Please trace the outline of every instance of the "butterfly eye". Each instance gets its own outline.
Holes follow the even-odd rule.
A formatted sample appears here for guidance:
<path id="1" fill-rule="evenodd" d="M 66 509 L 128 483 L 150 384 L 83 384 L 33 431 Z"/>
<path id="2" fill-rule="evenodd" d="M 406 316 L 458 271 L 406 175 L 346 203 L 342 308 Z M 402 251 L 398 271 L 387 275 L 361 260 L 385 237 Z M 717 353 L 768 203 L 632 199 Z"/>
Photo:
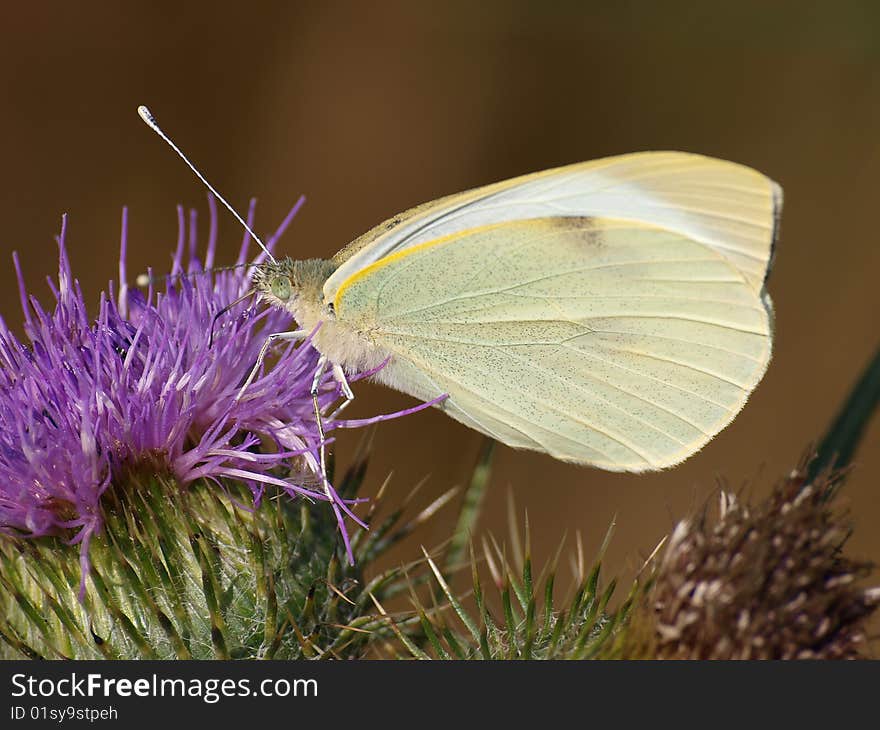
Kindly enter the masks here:
<path id="1" fill-rule="evenodd" d="M 286 301 L 291 298 L 292 290 L 289 278 L 282 276 L 273 278 L 270 284 L 270 289 L 273 296 L 282 301 Z"/>

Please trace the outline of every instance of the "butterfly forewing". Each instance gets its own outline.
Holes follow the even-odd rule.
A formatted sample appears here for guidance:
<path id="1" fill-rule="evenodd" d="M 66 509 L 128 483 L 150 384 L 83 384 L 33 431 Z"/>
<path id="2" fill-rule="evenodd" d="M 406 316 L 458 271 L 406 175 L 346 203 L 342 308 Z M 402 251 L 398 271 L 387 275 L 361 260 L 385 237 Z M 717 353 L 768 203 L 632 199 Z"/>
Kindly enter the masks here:
<path id="1" fill-rule="evenodd" d="M 350 277 L 382 258 L 443 236 L 489 224 L 541 217 L 593 217 L 616 218 L 663 227 L 715 248 L 739 270 L 754 290 L 760 290 L 766 276 L 782 202 L 781 189 L 765 176 L 748 167 L 695 154 L 676 152 L 647 152 L 619 156 L 557 168 L 501 182 L 418 206 L 370 230 L 334 258 L 339 267 L 324 285 L 324 300 L 333 301 L 340 286 Z"/>

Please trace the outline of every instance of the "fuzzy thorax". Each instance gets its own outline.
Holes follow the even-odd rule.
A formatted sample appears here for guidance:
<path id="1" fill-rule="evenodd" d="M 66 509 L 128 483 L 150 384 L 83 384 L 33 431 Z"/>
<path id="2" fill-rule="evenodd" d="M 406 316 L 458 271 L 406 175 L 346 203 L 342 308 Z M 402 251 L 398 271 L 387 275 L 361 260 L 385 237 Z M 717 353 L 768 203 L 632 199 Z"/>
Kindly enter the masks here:
<path id="1" fill-rule="evenodd" d="M 323 301 L 323 285 L 337 267 L 333 262 L 320 259 L 298 260 L 286 259 L 264 263 L 257 268 L 254 275 L 254 285 L 260 298 L 272 306 L 283 308 L 290 312 L 301 329 L 311 333 L 321 323 L 312 341 L 316 349 L 333 363 L 341 365 L 348 373 L 362 372 L 379 366 L 391 354 L 375 345 L 367 332 L 361 332 L 338 320 L 330 306 Z"/>

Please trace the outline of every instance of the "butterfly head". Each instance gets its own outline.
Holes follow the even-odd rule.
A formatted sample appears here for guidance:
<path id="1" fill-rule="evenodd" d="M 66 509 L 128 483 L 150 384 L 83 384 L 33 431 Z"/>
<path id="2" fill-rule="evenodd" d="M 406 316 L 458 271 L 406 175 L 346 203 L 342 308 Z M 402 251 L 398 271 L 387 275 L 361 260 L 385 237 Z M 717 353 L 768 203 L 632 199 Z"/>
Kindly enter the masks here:
<path id="1" fill-rule="evenodd" d="M 313 302 L 319 301 L 323 284 L 335 268 L 330 262 L 316 259 L 299 261 L 287 258 L 276 261 L 265 262 L 258 266 L 254 273 L 254 287 L 259 297 L 271 305 L 278 306 L 295 313 L 302 301 Z"/>

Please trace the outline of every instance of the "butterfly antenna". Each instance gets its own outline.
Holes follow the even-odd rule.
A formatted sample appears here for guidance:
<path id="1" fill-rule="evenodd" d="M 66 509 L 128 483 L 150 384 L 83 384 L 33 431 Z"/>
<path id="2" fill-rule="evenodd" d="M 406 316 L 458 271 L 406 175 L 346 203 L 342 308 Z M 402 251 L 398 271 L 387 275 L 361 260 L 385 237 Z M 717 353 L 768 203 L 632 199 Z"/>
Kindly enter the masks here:
<path id="1" fill-rule="evenodd" d="M 272 262 L 277 261 L 268 248 L 238 213 L 208 181 L 182 151 L 164 132 L 159 126 L 154 116 L 146 106 L 142 105 L 138 107 L 138 114 L 147 125 L 164 141 L 171 147 L 194 173 L 197 177 L 211 192 L 232 214 L 264 252 Z"/>

